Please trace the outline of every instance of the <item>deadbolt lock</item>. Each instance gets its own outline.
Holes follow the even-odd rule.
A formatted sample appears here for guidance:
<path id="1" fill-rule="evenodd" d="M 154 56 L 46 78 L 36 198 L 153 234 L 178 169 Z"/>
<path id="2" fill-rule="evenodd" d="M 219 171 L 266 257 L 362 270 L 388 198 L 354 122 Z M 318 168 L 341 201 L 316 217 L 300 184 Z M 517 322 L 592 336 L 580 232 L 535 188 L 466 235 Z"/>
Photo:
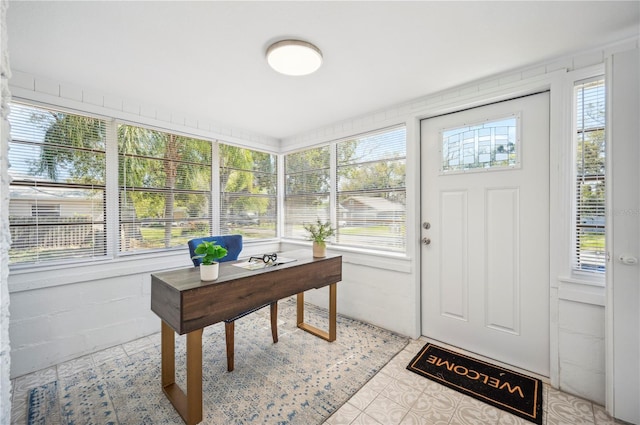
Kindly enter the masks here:
<path id="1" fill-rule="evenodd" d="M 428 230 L 428 228 L 429 230 L 431 226 L 429 222 L 423 222 L 422 226 L 423 228 Z"/>

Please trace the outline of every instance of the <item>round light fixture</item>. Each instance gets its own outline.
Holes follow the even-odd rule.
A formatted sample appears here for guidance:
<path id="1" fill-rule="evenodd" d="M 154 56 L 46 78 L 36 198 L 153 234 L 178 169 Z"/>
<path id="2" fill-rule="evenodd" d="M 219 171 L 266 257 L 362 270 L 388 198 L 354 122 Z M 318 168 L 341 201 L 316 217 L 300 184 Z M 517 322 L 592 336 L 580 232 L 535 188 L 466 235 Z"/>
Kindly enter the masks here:
<path id="1" fill-rule="evenodd" d="M 321 51 L 311 43 L 299 40 L 284 40 L 272 44 L 267 50 L 266 55 L 267 61 L 272 68 L 278 72 L 286 75 L 295 76 L 299 76 L 311 74 L 320 68 L 323 59 Z"/>

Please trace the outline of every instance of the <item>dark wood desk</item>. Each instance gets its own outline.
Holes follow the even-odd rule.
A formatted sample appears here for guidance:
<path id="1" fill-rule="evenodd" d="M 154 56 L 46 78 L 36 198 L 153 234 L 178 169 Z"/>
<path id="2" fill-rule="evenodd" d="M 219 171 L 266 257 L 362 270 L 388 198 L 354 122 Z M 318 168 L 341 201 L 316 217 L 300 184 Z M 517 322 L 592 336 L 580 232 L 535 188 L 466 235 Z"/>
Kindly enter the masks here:
<path id="1" fill-rule="evenodd" d="M 296 261 L 253 271 L 235 266 L 231 263 L 220 263 L 219 279 L 211 282 L 200 281 L 199 269 L 194 267 L 151 274 L 151 308 L 162 320 L 161 336 L 162 368 L 162 384 L 165 394 L 188 425 L 196 424 L 202 420 L 202 333 L 204 327 L 232 318 L 245 311 L 297 294 L 297 323 L 298 327 L 328 341 L 336 340 L 337 284 L 342 278 L 342 256 L 330 255 L 324 258 L 313 258 L 310 249 L 278 253 L 281 257 L 295 258 Z M 304 323 L 304 291 L 329 285 L 329 328 L 328 332 Z M 186 395 L 175 382 L 175 332 L 186 335 L 187 372 Z"/>

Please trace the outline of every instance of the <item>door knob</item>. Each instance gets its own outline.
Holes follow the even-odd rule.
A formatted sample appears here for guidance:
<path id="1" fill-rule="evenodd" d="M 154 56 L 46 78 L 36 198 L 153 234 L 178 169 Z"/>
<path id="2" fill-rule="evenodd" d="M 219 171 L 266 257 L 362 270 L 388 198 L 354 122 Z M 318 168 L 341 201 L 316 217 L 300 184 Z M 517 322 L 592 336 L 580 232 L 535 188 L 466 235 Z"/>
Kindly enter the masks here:
<path id="1" fill-rule="evenodd" d="M 430 245 L 431 241 L 430 238 L 425 237 L 423 238 L 422 239 L 422 243 L 425 245 Z"/>

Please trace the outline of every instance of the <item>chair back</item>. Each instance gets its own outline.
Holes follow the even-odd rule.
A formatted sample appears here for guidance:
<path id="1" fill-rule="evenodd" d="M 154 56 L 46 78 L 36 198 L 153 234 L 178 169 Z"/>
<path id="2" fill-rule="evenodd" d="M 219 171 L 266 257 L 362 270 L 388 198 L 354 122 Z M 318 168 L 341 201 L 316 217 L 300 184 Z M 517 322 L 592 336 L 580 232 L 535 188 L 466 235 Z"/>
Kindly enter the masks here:
<path id="1" fill-rule="evenodd" d="M 188 245 L 191 259 L 192 259 L 194 266 L 198 267 L 201 263 L 201 258 L 193 258 L 195 255 L 195 249 L 201 242 L 206 241 L 210 242 L 215 241 L 216 244 L 224 248 L 228 251 L 226 256 L 216 261 L 220 262 L 233 261 L 238 259 L 239 254 L 242 250 L 242 235 L 235 235 L 213 236 L 192 239 L 188 241 Z"/>

